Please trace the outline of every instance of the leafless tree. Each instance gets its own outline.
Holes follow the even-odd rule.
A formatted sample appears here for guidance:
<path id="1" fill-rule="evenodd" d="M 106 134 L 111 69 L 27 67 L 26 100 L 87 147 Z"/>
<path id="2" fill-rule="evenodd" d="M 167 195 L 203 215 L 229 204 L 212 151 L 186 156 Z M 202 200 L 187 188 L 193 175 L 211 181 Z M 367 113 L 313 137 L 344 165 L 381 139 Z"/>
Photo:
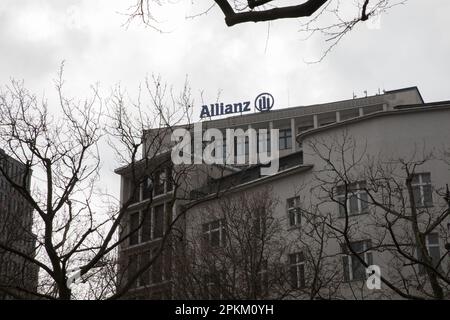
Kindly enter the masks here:
<path id="1" fill-rule="evenodd" d="M 288 19 L 297 18 L 301 19 L 300 31 L 306 35 L 306 39 L 319 34 L 324 38 L 326 46 L 321 57 L 314 62 L 319 62 L 338 44 L 340 40 L 358 24 L 372 19 L 376 19 L 393 7 L 405 4 L 408 0 L 360 0 L 354 1 L 330 0 L 293 0 L 282 3 L 276 0 L 214 0 L 206 4 L 198 1 L 199 8 L 192 3 L 193 8 L 199 12 L 186 18 L 193 18 L 205 15 L 215 8 L 219 8 L 225 17 L 225 23 L 229 27 L 248 22 L 268 22 L 280 19 Z M 129 18 L 128 22 L 138 19 L 144 24 L 160 31 L 160 25 L 158 21 L 158 17 L 155 13 L 155 7 L 173 5 L 172 3 L 150 0 L 135 0 L 128 13 Z"/>
<path id="2" fill-rule="evenodd" d="M 339 243 L 345 274 L 341 282 L 350 288 L 356 298 L 365 298 L 368 294 L 364 281 L 362 287 L 357 287 L 361 282 L 352 282 L 348 274 L 358 274 L 358 278 L 365 279 L 365 268 L 372 264 L 377 264 L 372 255 L 376 253 L 378 262 L 383 268 L 381 272 L 381 280 L 385 288 L 376 297 L 400 297 L 414 299 L 435 298 L 439 299 L 448 298 L 449 292 L 448 248 L 449 238 L 447 225 L 449 221 L 449 197 L 448 186 L 432 184 L 429 172 L 430 168 L 438 166 L 443 169 L 448 168 L 448 155 L 445 151 L 429 150 L 425 146 L 417 147 L 408 154 L 401 158 L 381 154 L 375 155 L 369 153 L 364 142 L 343 131 L 342 135 L 312 140 L 309 147 L 319 160 L 314 176 L 317 183 L 313 192 L 320 200 L 317 211 L 309 210 L 309 216 L 319 217 L 323 220 L 319 224 L 322 231 L 317 233 L 315 239 L 320 239 L 326 233 L 328 243 Z M 332 259 L 326 259 L 321 263 L 325 265 Z"/>
<path id="3" fill-rule="evenodd" d="M 82 102 L 67 97 L 64 92 L 63 69 L 61 69 L 55 84 L 59 102 L 58 112 L 50 111 L 46 100 L 41 101 L 26 89 L 23 82 L 14 81 L 0 92 L 0 145 L 5 152 L 21 164 L 22 168 L 18 179 L 0 165 L 0 175 L 23 199 L 24 203 L 35 212 L 33 241 L 37 242 L 35 250 L 25 251 L 7 239 L 0 239 L 0 249 L 10 256 L 16 256 L 40 269 L 39 290 L 31 292 L 18 284 L 1 286 L 1 291 L 14 296 L 25 293 L 48 299 L 70 299 L 74 298 L 111 299 L 124 297 L 139 277 L 148 270 L 162 252 L 171 235 L 171 228 L 178 218 L 168 214 L 163 235 L 157 246 L 156 254 L 131 277 L 121 278 L 121 265 L 119 248 L 144 227 L 144 222 L 140 221 L 132 230 L 129 226 L 129 207 L 136 203 L 135 195 L 139 193 L 144 183 L 154 179 L 156 174 L 171 167 L 170 153 L 161 152 L 169 147 L 165 142 L 171 129 L 182 122 L 188 123 L 191 104 L 189 87 L 187 83 L 178 97 L 158 78 L 147 80 L 143 92 L 148 94 L 146 106 L 141 94 L 133 105 L 120 88 L 115 89 L 107 103 L 108 111 L 102 109 L 103 102 L 96 87 L 92 88 L 92 96 Z M 131 184 L 129 194 L 119 201 L 98 185 L 101 163 L 99 143 L 102 139 L 110 142 L 121 165 L 126 166 Z M 174 198 L 185 177 L 186 168 L 180 167 L 164 177 L 172 185 Z M 143 210 L 153 206 L 151 196 Z M 34 182 L 32 189 L 28 184 L 31 178 Z M 150 130 L 152 135 L 143 137 Z M 85 284 L 72 286 L 80 281 Z M 171 213 L 171 208 L 167 206 L 167 213 Z"/>
<path id="4" fill-rule="evenodd" d="M 231 193 L 218 200 L 200 207 L 196 207 L 195 216 L 187 214 L 191 222 L 187 228 L 186 237 L 177 252 L 175 265 L 180 266 L 174 277 L 174 285 L 179 298 L 190 299 L 283 299 L 298 289 L 291 286 L 288 267 L 285 259 L 292 243 L 283 236 L 281 219 L 274 212 L 277 202 L 272 193 L 268 188 L 260 191 L 245 191 L 238 194 Z"/>

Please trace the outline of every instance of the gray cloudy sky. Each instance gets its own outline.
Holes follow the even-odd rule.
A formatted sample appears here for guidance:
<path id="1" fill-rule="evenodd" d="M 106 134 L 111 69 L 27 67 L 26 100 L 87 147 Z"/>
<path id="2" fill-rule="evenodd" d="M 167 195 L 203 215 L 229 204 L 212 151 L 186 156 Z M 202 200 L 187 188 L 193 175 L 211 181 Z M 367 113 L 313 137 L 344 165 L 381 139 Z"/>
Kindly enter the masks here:
<path id="1" fill-rule="evenodd" d="M 224 24 L 222 12 L 215 8 L 208 15 L 185 21 L 186 10 L 191 14 L 190 1 L 168 1 L 176 4 L 159 9 L 158 16 L 169 33 L 161 34 L 136 22 L 128 28 L 123 27 L 126 17 L 121 15 L 135 0 L 0 0 L 0 85 L 6 84 L 11 77 L 23 79 L 33 91 L 50 95 L 53 87 L 52 81 L 62 60 L 66 61 L 65 77 L 74 94 L 86 95 L 90 84 L 98 82 L 105 91 L 118 83 L 130 89 L 136 88 L 147 74 L 159 74 L 169 83 L 180 86 L 188 74 L 199 109 L 200 90 L 204 90 L 204 97 L 207 102 L 216 100 L 218 90 L 222 89 L 221 100 L 232 102 L 251 98 L 263 91 L 272 92 L 277 102 L 276 108 L 347 99 L 351 98 L 353 92 L 361 96 L 364 90 L 373 95 L 379 88 L 388 90 L 417 85 L 426 101 L 450 100 L 450 38 L 448 34 L 448 16 L 450 0 L 409 0 L 406 5 L 394 8 L 382 17 L 379 29 L 370 29 L 362 24 L 349 34 L 325 60 L 318 64 L 307 64 L 303 61 L 317 59 L 322 53 L 322 43 L 317 39 L 302 41 L 303 36 L 298 33 L 299 20 L 272 22 L 266 50 L 268 23 L 244 24 L 229 28 Z"/>

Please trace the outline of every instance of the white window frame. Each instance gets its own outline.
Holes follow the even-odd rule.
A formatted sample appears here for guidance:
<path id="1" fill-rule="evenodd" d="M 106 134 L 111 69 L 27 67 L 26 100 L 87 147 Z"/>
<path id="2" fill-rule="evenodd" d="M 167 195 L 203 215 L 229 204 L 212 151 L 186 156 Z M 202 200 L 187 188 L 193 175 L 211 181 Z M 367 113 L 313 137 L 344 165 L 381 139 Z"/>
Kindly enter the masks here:
<path id="1" fill-rule="evenodd" d="M 302 221 L 301 213 L 300 198 L 299 196 L 296 196 L 286 199 L 286 203 L 288 218 L 289 227 L 297 227 L 301 225 L 301 219 Z M 291 224 L 291 214 L 294 214 L 294 224 Z M 290 201 L 292 200 L 294 204 L 294 206 L 290 206 Z"/>
<path id="2" fill-rule="evenodd" d="M 289 260 L 289 276 L 291 276 L 291 268 L 295 268 L 297 284 L 296 282 L 295 287 L 294 289 L 300 289 L 306 287 L 306 267 L 304 253 L 303 254 L 303 259 L 300 259 L 302 252 L 294 252 L 296 253 L 291 253 L 288 258 Z M 291 263 L 290 258 L 291 256 L 295 256 L 295 263 Z M 291 284 L 292 286 L 292 279 L 290 279 Z M 301 271 L 303 267 L 303 274 Z M 303 284 L 302 282 L 303 279 Z"/>
<path id="3" fill-rule="evenodd" d="M 420 200 L 419 207 L 429 207 L 432 205 L 433 201 L 432 192 L 431 173 L 429 172 L 424 172 L 420 173 L 416 173 L 412 176 L 417 176 L 419 181 L 419 182 L 415 183 L 411 181 L 411 186 L 414 190 L 414 186 L 419 188 Z M 431 200 L 431 204 L 429 205 L 425 203 L 425 193 L 424 189 L 425 185 L 430 187 L 431 196 L 430 194 Z M 430 178 L 430 182 L 423 182 L 423 176 L 428 174 Z M 417 206 L 417 204 L 416 199 L 414 199 Z"/>
<path id="4" fill-rule="evenodd" d="M 225 219 L 217 219 L 210 222 L 203 224 L 202 228 L 206 225 L 209 228 L 205 231 L 202 229 L 202 234 L 203 238 L 206 234 L 208 238 L 208 243 L 207 243 L 209 247 L 223 247 L 225 244 L 225 227 L 226 227 L 225 223 Z M 213 246 L 211 245 L 212 239 L 212 233 L 218 231 L 219 231 L 219 245 L 217 246 Z M 218 227 L 213 229 L 212 226 L 214 222 L 219 222 L 219 226 Z"/>
<path id="5" fill-rule="evenodd" d="M 437 248 L 439 251 L 439 258 L 438 256 L 439 260 L 441 255 L 440 248 L 439 233 L 437 232 L 433 232 L 431 233 L 426 235 L 425 240 L 425 244 L 428 254 L 433 258 L 431 255 L 431 248 Z M 426 268 L 424 265 L 420 264 L 419 265 L 419 274 L 425 274 L 426 272 Z M 432 235 L 436 235 L 438 240 L 437 243 L 430 243 L 430 236 Z M 419 254 L 418 257 L 419 258 L 420 258 Z"/>
<path id="6" fill-rule="evenodd" d="M 374 261 L 373 260 L 373 255 L 372 251 L 368 250 L 369 246 L 370 243 L 371 245 L 371 240 L 363 240 L 359 241 L 355 241 L 350 244 L 353 244 L 359 242 L 363 242 L 363 248 L 361 252 L 357 252 L 360 256 L 363 255 L 363 258 L 366 263 L 369 264 Z M 347 277 L 349 282 L 354 281 L 361 281 L 365 279 L 355 279 L 354 274 L 353 264 L 352 261 L 353 261 L 352 257 L 355 256 L 353 253 L 351 253 L 349 248 L 345 248 L 348 252 L 345 256 L 344 258 L 347 259 L 348 271 L 348 277 Z M 371 257 L 369 260 L 369 256 Z M 344 267 L 344 271 L 345 273 L 345 269 Z M 368 261 L 371 260 L 373 261 Z"/>
<path id="7" fill-rule="evenodd" d="M 354 183 L 355 187 L 351 187 L 349 184 L 349 189 L 347 193 L 346 206 L 348 211 L 348 215 L 350 216 L 364 214 L 368 212 L 369 209 L 363 210 L 363 201 L 360 196 L 364 194 L 368 197 L 367 192 L 361 188 L 366 185 L 366 181 L 359 181 Z M 338 194 L 336 198 L 340 203 L 338 204 L 339 216 L 344 218 L 343 211 L 342 213 L 343 208 L 341 204 L 345 199 L 345 189 L 343 194 Z M 358 208 L 356 212 L 351 210 L 351 200 L 352 196 L 357 196 L 357 206 Z M 365 207 L 368 208 L 368 200 Z M 346 188 L 342 185 L 338 187 Z"/>

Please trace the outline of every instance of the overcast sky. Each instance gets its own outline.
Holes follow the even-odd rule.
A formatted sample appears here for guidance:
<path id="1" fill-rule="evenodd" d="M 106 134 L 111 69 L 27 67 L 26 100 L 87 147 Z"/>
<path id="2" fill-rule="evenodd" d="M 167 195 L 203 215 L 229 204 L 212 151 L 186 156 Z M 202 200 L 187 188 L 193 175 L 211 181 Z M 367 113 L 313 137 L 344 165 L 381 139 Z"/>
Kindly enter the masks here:
<path id="1" fill-rule="evenodd" d="M 146 75 L 159 74 L 169 83 L 180 86 L 188 75 L 200 112 L 200 93 L 203 89 L 206 102 L 215 101 L 218 90 L 222 90 L 221 101 L 232 102 L 251 99 L 263 91 L 271 92 L 276 100 L 276 108 L 350 99 L 354 93 L 361 97 L 366 89 L 370 95 L 384 89 L 388 90 L 417 85 L 426 101 L 450 100 L 450 38 L 448 33 L 450 5 L 449 0 L 409 0 L 406 5 L 394 8 L 381 18 L 379 28 L 369 28 L 362 23 L 351 33 L 320 64 L 308 64 L 304 62 L 319 58 L 323 49 L 321 39 L 303 40 L 303 36 L 298 33 L 299 21 L 295 20 L 271 22 L 269 37 L 267 23 L 250 23 L 227 28 L 219 9 L 213 9 L 208 15 L 185 21 L 185 16 L 193 13 L 188 1 L 169 1 L 177 4 L 164 7 L 158 14 L 165 30 L 170 32 L 161 34 L 136 22 L 128 28 L 123 27 L 127 17 L 121 15 L 135 0 L 0 0 L 0 85 L 6 84 L 10 78 L 24 79 L 28 87 L 37 93 L 49 95 L 53 88 L 52 81 L 62 60 L 66 61 L 66 80 L 73 93 L 80 96 L 86 95 L 90 84 L 99 82 L 105 93 L 118 82 L 130 89 L 136 88 Z M 115 181 L 115 193 L 118 189 L 118 180 L 111 173 L 107 180 Z M 110 172 L 115 165 L 111 162 L 105 162 L 104 169 Z M 196 3 L 208 3 L 203 0 Z"/>

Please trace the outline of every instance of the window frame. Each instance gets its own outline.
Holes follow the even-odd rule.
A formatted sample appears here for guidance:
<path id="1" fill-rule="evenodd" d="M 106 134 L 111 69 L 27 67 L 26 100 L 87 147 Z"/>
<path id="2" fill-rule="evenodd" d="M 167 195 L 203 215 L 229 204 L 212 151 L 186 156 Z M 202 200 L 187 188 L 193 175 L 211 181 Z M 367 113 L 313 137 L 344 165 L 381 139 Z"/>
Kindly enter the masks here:
<path id="1" fill-rule="evenodd" d="M 429 172 L 422 172 L 420 173 L 415 173 L 412 175 L 411 186 L 413 193 L 415 206 L 418 208 L 428 208 L 433 206 L 433 192 L 431 178 L 431 173 Z M 429 197 L 431 200 L 431 202 L 425 202 L 426 198 L 426 194 L 425 187 L 429 187 L 429 193 L 430 191 Z M 419 188 L 420 201 L 418 202 L 416 198 L 415 189 L 415 188 Z M 424 181 L 424 177 L 422 177 L 426 175 L 428 175 L 429 179 L 428 178 L 429 182 L 422 182 Z M 414 177 L 418 177 L 418 182 L 414 182 Z"/>
<path id="2" fill-rule="evenodd" d="M 292 129 L 290 128 L 285 128 L 283 129 L 279 129 L 279 150 L 287 150 L 292 149 Z"/>
<path id="3" fill-rule="evenodd" d="M 359 260 L 356 255 L 350 252 L 350 250 L 346 244 L 344 244 L 342 249 L 344 256 L 342 257 L 344 278 L 344 282 L 363 281 L 367 279 L 367 275 L 364 269 L 364 271 L 362 278 L 355 278 L 355 270 L 356 265 L 353 265 L 353 258 L 355 258 L 359 265 L 360 265 L 365 269 L 363 264 Z M 373 251 L 368 249 L 372 246 L 371 240 L 362 240 L 358 241 L 354 241 L 349 244 L 354 245 L 361 243 L 363 247 L 361 251 L 355 251 L 359 255 L 363 254 L 363 260 L 369 265 L 373 265 Z"/>
<path id="4" fill-rule="evenodd" d="M 292 228 L 299 227 L 301 226 L 302 218 L 301 214 L 302 214 L 300 202 L 300 196 L 295 196 L 286 199 L 286 211 L 287 211 L 289 227 Z M 294 206 L 290 206 L 289 202 L 292 200 L 294 202 Z M 294 222 L 293 224 L 291 223 Z"/>
<path id="5" fill-rule="evenodd" d="M 292 289 L 302 289 L 306 287 L 306 260 L 303 251 L 298 251 L 288 255 L 289 269 L 289 281 Z M 295 285 L 294 280 L 293 276 L 295 270 Z"/>
<path id="6" fill-rule="evenodd" d="M 433 267 L 439 270 L 440 266 L 440 265 L 433 266 L 435 262 L 436 264 L 440 261 L 441 255 L 440 244 L 439 233 L 437 232 L 432 232 L 428 234 L 427 234 L 425 238 L 425 245 L 428 253 L 432 259 Z M 427 267 L 421 264 L 419 264 L 419 275 L 422 275 L 426 274 L 426 269 Z M 438 250 L 438 254 L 437 261 L 434 261 L 434 257 L 435 258 L 431 252 L 431 249 L 435 249 L 436 247 Z M 430 236 L 432 235 L 436 235 L 437 239 L 437 243 L 431 243 L 430 240 Z M 417 257 L 420 262 L 421 259 L 421 255 L 419 251 L 417 249 Z"/>
<path id="7" fill-rule="evenodd" d="M 346 195 L 347 197 L 346 201 L 346 205 L 348 212 L 348 216 L 355 216 L 369 213 L 369 208 L 368 193 L 363 189 L 366 185 L 366 181 L 358 181 L 348 185 L 347 195 L 345 193 L 345 185 L 341 185 L 337 186 L 336 199 L 338 202 L 339 200 L 338 207 L 339 218 L 345 218 L 345 213 L 344 208 L 341 204 L 345 199 Z M 352 201 L 353 197 L 356 197 L 357 205 L 357 211 L 352 210 Z M 339 188 L 343 188 L 343 193 L 339 193 Z M 365 195 L 366 200 L 362 200 L 361 195 Z"/>
<path id="8" fill-rule="evenodd" d="M 223 218 L 221 219 L 217 219 L 207 223 L 202 224 L 202 238 L 206 245 L 211 248 L 218 248 L 223 247 L 225 246 L 226 234 L 226 226 L 225 219 Z M 213 232 L 219 232 L 219 244 L 215 245 L 212 244 L 213 239 L 212 236 Z M 218 223 L 218 227 L 214 228 L 212 228 L 212 227 L 214 223 Z"/>

